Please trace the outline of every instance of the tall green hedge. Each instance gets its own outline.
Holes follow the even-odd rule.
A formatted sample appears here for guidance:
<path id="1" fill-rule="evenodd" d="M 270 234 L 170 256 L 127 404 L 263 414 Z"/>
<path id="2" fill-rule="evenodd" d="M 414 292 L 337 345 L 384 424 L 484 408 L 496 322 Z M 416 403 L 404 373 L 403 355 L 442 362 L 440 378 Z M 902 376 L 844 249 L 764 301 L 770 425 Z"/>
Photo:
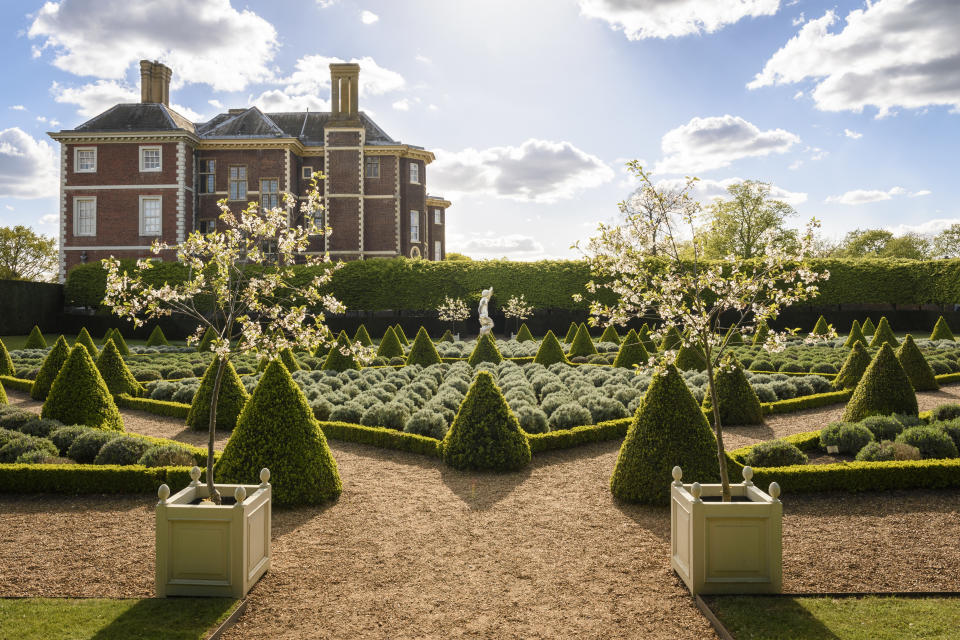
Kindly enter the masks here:
<path id="1" fill-rule="evenodd" d="M 236 425 L 237 420 L 244 406 L 248 399 L 248 395 L 232 364 L 228 360 L 222 379 L 217 408 L 216 427 L 217 431 L 232 431 Z M 212 395 L 219 360 L 213 358 L 202 379 L 201 384 L 195 395 L 186 419 L 186 424 L 194 430 L 208 430 Z"/>
<path id="2" fill-rule="evenodd" d="M 30 393 L 31 397 L 35 400 L 44 400 L 48 394 L 53 382 L 70 353 L 70 349 L 65 338 L 61 335 L 48 353 L 33 383 Z"/>
<path id="3" fill-rule="evenodd" d="M 41 412 L 42 417 L 55 419 L 67 425 L 80 424 L 102 429 L 123 431 L 123 420 L 107 386 L 96 367 L 88 351 L 82 344 L 77 344 L 71 351 L 66 361 L 55 378 Z"/>
<path id="4" fill-rule="evenodd" d="M 42 349 L 47 347 L 46 341 L 38 326 L 34 325 L 23 348 L 26 349 Z"/>

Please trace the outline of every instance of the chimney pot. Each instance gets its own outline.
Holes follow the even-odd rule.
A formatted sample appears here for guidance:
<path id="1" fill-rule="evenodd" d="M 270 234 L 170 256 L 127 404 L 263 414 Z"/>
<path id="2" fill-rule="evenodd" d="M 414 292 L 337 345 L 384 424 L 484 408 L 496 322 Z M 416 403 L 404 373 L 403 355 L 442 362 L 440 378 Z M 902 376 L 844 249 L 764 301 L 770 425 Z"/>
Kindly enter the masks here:
<path id="1" fill-rule="evenodd" d="M 169 106 L 169 87 L 172 76 L 172 69 L 156 61 L 140 60 L 141 76 L 141 103 L 159 103 Z"/>

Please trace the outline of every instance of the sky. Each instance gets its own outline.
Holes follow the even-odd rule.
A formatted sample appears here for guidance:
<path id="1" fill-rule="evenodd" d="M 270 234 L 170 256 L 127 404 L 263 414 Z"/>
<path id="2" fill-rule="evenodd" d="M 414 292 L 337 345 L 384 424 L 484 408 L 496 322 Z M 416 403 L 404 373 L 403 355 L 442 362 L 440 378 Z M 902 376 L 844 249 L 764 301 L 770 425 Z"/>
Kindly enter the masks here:
<path id="1" fill-rule="evenodd" d="M 438 159 L 427 168 L 428 191 L 454 201 L 447 215 L 447 249 L 479 258 L 526 260 L 578 257 L 570 245 L 593 235 L 598 223 L 617 220 L 618 206 L 637 186 L 624 164 L 635 158 L 665 186 L 690 175 L 700 177 L 696 196 L 707 204 L 733 182 L 748 179 L 770 182 L 773 194 L 796 208 L 795 227 L 817 216 L 825 235 L 835 240 L 857 227 L 934 233 L 960 219 L 955 189 L 960 165 L 960 3 L 956 0 L 355 0 L 39 0 L 0 3 L 2 75 L 6 89 L 0 101 L 0 225 L 24 224 L 50 236 L 57 232 L 58 146 L 46 132 L 73 128 L 117 103 L 139 101 L 139 59 L 158 59 L 172 68 L 171 105 L 197 123 L 229 108 L 256 105 L 265 111 L 329 110 L 329 62 L 354 61 L 361 65 L 360 105 L 392 138 L 432 150 Z"/>

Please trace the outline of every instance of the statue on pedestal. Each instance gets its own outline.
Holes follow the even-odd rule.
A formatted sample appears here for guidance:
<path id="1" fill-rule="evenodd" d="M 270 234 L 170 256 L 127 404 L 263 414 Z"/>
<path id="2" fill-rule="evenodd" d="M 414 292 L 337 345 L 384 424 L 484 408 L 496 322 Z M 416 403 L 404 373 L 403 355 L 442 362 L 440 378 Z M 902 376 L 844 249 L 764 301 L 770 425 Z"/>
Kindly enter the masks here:
<path id="1" fill-rule="evenodd" d="M 494 326 L 494 322 L 490 318 L 488 314 L 488 308 L 489 300 L 493 293 L 493 287 L 482 291 L 478 309 L 480 325 L 480 327 L 478 339 L 491 332 Z"/>

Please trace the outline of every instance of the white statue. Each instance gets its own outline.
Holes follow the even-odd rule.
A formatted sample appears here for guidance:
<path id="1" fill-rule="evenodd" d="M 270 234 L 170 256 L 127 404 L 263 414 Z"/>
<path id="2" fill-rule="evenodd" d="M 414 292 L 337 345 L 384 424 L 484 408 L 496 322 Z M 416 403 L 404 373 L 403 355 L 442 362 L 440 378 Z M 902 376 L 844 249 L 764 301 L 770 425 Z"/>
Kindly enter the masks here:
<path id="1" fill-rule="evenodd" d="M 488 314 L 488 308 L 489 300 L 493 293 L 493 287 L 482 291 L 478 309 L 480 325 L 479 335 L 478 338 L 483 336 L 491 332 L 494 326 L 494 322 L 490 318 Z"/>

